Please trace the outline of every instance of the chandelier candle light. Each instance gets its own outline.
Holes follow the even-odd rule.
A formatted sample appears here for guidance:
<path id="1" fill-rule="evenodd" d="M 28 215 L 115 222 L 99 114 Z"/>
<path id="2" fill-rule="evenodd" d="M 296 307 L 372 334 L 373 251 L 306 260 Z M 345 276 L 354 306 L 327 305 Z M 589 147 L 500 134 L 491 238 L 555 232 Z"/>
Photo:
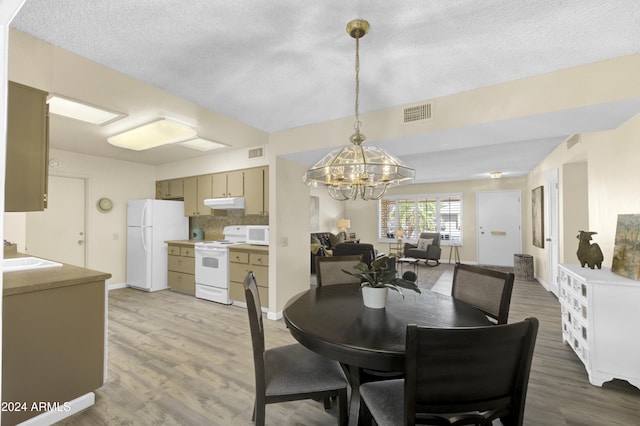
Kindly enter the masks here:
<path id="1" fill-rule="evenodd" d="M 355 72 L 355 131 L 349 138 L 351 145 L 332 151 L 308 170 L 303 177 L 303 183 L 315 187 L 325 186 L 332 198 L 341 201 L 360 198 L 364 200 L 376 200 L 382 198 L 388 188 L 412 182 L 415 177 L 415 170 L 409 167 L 401 161 L 380 148 L 361 146 L 366 138 L 360 131 L 361 123 L 359 119 L 359 40 L 369 31 L 369 22 L 358 19 L 348 23 L 346 29 L 348 34 L 356 40 Z"/>

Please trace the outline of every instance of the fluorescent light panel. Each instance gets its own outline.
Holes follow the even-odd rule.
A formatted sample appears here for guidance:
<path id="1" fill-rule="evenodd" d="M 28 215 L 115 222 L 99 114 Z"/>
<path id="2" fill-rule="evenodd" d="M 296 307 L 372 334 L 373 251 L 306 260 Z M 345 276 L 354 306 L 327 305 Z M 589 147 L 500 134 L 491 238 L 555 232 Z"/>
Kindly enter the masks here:
<path id="1" fill-rule="evenodd" d="M 222 148 L 228 146 L 221 143 L 208 140 L 199 137 L 194 139 L 183 142 L 179 144 L 198 150 L 205 151 Z"/>
<path id="2" fill-rule="evenodd" d="M 54 114 L 63 116 L 97 125 L 104 125 L 124 117 L 124 114 L 109 111 L 55 95 L 53 95 L 48 99 L 49 111 Z"/>
<path id="3" fill-rule="evenodd" d="M 132 129 L 110 137 L 107 139 L 110 144 L 127 149 L 138 151 L 154 148 L 159 146 L 181 142 L 196 138 L 197 134 L 196 130 L 189 126 L 167 119 L 161 119 Z"/>

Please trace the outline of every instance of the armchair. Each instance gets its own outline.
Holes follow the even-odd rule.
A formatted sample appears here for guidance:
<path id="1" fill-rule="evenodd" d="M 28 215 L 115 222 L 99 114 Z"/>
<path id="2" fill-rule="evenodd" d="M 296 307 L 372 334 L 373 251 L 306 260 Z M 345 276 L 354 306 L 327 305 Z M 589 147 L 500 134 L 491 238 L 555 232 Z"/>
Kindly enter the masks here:
<path id="1" fill-rule="evenodd" d="M 435 266 L 439 265 L 440 255 L 441 257 L 440 237 L 440 233 L 436 232 L 422 232 L 419 237 L 418 244 L 416 245 L 409 243 L 405 243 L 403 253 L 405 257 L 411 257 L 419 259 L 425 259 L 425 263 L 429 266 Z M 430 265 L 428 261 L 436 261 L 435 265 Z"/>

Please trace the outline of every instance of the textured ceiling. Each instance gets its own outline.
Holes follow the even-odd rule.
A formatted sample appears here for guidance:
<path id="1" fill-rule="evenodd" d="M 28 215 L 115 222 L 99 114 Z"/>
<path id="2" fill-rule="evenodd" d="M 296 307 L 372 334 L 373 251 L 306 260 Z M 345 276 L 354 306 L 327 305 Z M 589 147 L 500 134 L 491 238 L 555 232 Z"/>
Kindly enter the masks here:
<path id="1" fill-rule="evenodd" d="M 270 132 L 352 115 L 354 98 L 354 41 L 345 32 L 346 23 L 353 18 L 367 18 L 372 28 L 361 42 L 360 111 L 365 112 L 416 102 L 633 53 L 640 52 L 640 3 L 636 0 L 539 0 L 525 1 L 489 0 L 325 1 L 275 0 L 271 1 L 153 0 L 27 0 L 15 19 L 12 27 L 195 103 L 265 131 Z M 539 138 L 534 134 L 527 139 L 542 139 L 533 161 L 544 155 L 568 135 L 583 130 L 578 126 Z M 614 123 L 636 113 L 624 110 Z"/>

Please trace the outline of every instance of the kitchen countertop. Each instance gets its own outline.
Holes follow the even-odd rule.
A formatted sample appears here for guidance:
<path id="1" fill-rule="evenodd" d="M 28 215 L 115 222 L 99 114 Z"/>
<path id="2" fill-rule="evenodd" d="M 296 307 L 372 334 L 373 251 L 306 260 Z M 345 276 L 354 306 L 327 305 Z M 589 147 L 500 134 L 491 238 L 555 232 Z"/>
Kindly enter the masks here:
<path id="1" fill-rule="evenodd" d="M 196 240 L 191 239 L 187 240 L 166 240 L 165 243 L 174 245 L 189 246 L 193 247 L 195 243 L 202 242 L 202 240 Z"/>
<path id="2" fill-rule="evenodd" d="M 269 246 L 260 245 L 254 244 L 238 244 L 236 245 L 230 246 L 230 249 L 251 250 L 267 253 L 269 252 Z"/>
<path id="3" fill-rule="evenodd" d="M 67 264 L 64 264 L 60 267 L 46 268 L 27 271 L 3 272 L 3 296 L 8 296 L 81 284 L 90 282 L 103 281 L 111 277 L 111 274 L 79 267 Z M 14 255 L 7 256 L 4 258 L 23 257 L 29 256 L 18 253 Z"/>

